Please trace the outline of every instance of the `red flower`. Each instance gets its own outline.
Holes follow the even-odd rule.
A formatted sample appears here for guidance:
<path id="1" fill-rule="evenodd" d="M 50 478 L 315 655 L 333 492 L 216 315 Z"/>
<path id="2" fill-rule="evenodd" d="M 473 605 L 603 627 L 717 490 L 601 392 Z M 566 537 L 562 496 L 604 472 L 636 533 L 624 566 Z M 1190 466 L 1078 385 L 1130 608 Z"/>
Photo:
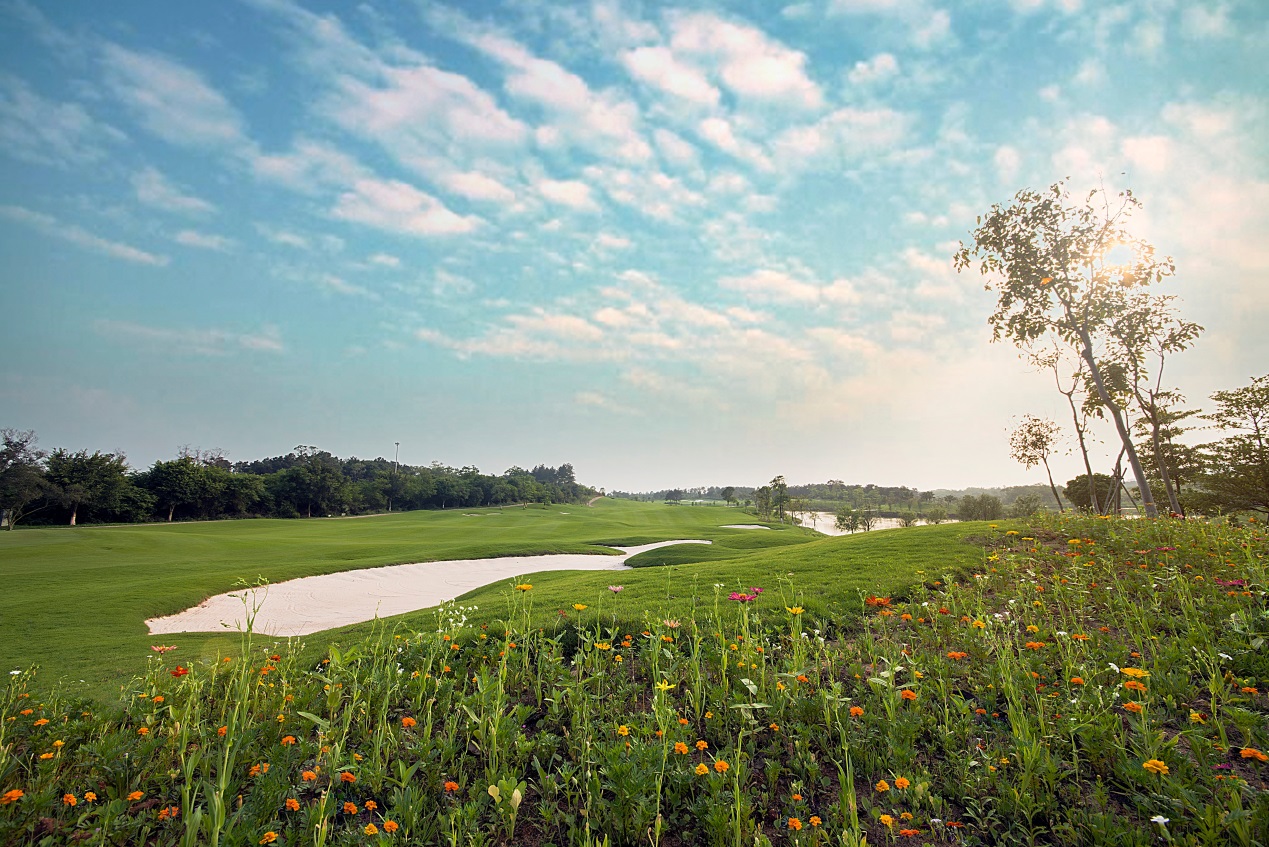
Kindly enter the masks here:
<path id="1" fill-rule="evenodd" d="M 174 678 L 179 678 L 190 673 L 189 669 L 178 665 L 176 669 L 170 672 Z"/>

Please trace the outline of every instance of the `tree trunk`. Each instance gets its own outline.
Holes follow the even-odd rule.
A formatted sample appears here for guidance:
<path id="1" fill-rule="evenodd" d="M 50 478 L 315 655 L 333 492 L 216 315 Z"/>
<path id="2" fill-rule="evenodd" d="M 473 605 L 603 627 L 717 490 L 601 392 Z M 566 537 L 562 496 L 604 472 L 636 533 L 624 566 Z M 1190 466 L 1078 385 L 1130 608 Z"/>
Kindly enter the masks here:
<path id="1" fill-rule="evenodd" d="M 1067 398 L 1072 411 L 1073 421 L 1083 461 L 1086 471 L 1086 475 L 1089 491 L 1089 500 L 1091 508 L 1100 512 L 1100 505 L 1098 499 L 1084 432 L 1084 426 L 1080 423 L 1078 410 L 1074 402 L 1072 389 L 1072 393 L 1062 392 Z"/>
<path id="2" fill-rule="evenodd" d="M 169 514 L 167 520 L 168 522 L 172 522 L 173 520 L 175 505 L 175 503 L 171 503 L 169 509 Z"/>
<path id="3" fill-rule="evenodd" d="M 1090 369 L 1090 374 L 1102 403 L 1110 413 L 1124 449 L 1126 453 L 1138 487 L 1147 518 L 1158 518 L 1158 511 L 1139 459 L 1123 420 L 1121 409 L 1109 394 L 1092 352 L 1092 340 L 1087 330 L 1081 326 L 1078 331 L 1083 345 L 1081 354 Z"/>
<path id="4" fill-rule="evenodd" d="M 69 522 L 69 526 L 76 526 L 77 522 L 77 517 L 78 503 L 74 503 L 72 507 L 72 511 Z"/>
<path id="5" fill-rule="evenodd" d="M 1050 484 L 1051 490 L 1055 498 L 1055 501 L 1058 506 L 1060 514 L 1064 512 L 1064 508 L 1060 497 L 1057 490 L 1046 458 L 1042 460 L 1046 470 Z"/>

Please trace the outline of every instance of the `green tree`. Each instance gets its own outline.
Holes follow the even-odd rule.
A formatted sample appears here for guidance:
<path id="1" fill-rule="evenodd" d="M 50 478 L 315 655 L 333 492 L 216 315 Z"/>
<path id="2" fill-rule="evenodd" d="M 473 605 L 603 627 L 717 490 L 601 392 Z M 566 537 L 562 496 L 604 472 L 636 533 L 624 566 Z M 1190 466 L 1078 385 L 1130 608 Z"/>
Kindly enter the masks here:
<path id="1" fill-rule="evenodd" d="M 1008 510 L 1009 517 L 1014 518 L 1025 518 L 1029 517 L 1037 512 L 1043 511 L 1044 505 L 1041 497 L 1033 494 L 1022 494 L 1011 504 Z"/>
<path id="2" fill-rule="evenodd" d="M 204 488 L 203 469 L 191 456 L 185 455 L 171 461 L 156 461 L 145 477 L 145 486 L 155 497 L 160 506 L 166 506 L 168 510 L 167 521 L 172 522 L 176 508 L 194 505 L 202 497 Z"/>
<path id="3" fill-rule="evenodd" d="M 49 493 L 50 487 L 45 477 L 43 466 L 46 453 L 36 448 L 37 439 L 34 431 L 22 431 L 7 428 L 0 431 L 0 522 L 10 530 L 25 516 L 38 509 L 27 509 L 31 504 L 39 501 Z"/>
<path id="4" fill-rule="evenodd" d="M 1003 505 L 999 498 L 988 494 L 983 494 L 979 496 L 965 495 L 958 503 L 958 518 L 963 521 L 986 520 L 999 520 L 1003 515 Z"/>
<path id="5" fill-rule="evenodd" d="M 54 488 L 55 496 L 64 505 L 70 508 L 69 525 L 76 526 L 80 506 L 101 509 L 110 509 L 116 505 L 128 484 L 126 457 L 120 454 L 81 451 L 71 453 L 59 448 L 48 457 L 47 478 Z"/>
<path id="6" fill-rule="evenodd" d="M 995 341 L 1006 338 L 1025 349 L 1051 335 L 1076 348 L 1086 367 L 1092 392 L 1113 423 L 1139 488 L 1147 517 L 1157 517 L 1157 510 L 1126 422 L 1123 405 L 1114 395 L 1105 371 L 1109 362 L 1103 346 L 1109 327 L 1123 305 L 1122 291 L 1158 283 L 1176 271 L 1171 258 L 1156 258 L 1152 244 L 1133 237 L 1126 222 L 1140 204 L 1128 190 L 1113 198 L 1103 188 L 1089 193 L 1083 201 L 1073 202 L 1064 183 L 1057 183 L 1044 193 L 1026 189 L 1019 192 L 1009 206 L 994 205 L 973 232 L 973 247 L 962 245 L 953 258 L 958 270 L 967 270 L 976 259 L 981 273 L 988 278 L 987 289 L 998 291 L 997 307 L 989 319 Z"/>
<path id="7" fill-rule="evenodd" d="M 1047 460 L 1056 444 L 1061 432 L 1060 428 L 1055 422 L 1030 415 L 1026 415 L 1010 437 L 1011 457 L 1029 470 L 1038 464 L 1044 465 L 1054 498 L 1060 512 L 1064 510 Z"/>
<path id="8" fill-rule="evenodd" d="M 1203 446 L 1210 457 L 1209 470 L 1201 482 L 1211 499 L 1225 511 L 1254 511 L 1269 516 L 1269 374 L 1253 378 L 1250 385 L 1238 389 L 1216 392 L 1210 396 L 1217 405 L 1216 411 L 1203 416 L 1229 435 L 1222 440 Z"/>
<path id="9" fill-rule="evenodd" d="M 771 513 L 783 523 L 786 516 L 790 500 L 788 486 L 783 476 L 779 475 L 769 483 Z"/>
<path id="10" fill-rule="evenodd" d="M 727 486 L 722 489 L 721 494 L 722 498 L 724 499 L 728 506 L 732 505 L 735 500 L 735 488 L 732 486 Z"/>
<path id="11" fill-rule="evenodd" d="M 932 505 L 924 512 L 924 519 L 927 524 L 934 525 L 942 524 L 947 518 L 947 513 L 945 508 L 939 505 Z"/>
<path id="12" fill-rule="evenodd" d="M 1093 475 L 1091 480 L 1082 474 L 1067 482 L 1063 490 L 1064 496 L 1077 508 L 1084 511 L 1104 513 L 1118 485 L 1117 481 L 1114 477 L 1101 473 Z M 1094 493 L 1090 497 L 1090 490 Z"/>
<path id="13" fill-rule="evenodd" d="M 852 533 L 860 530 L 860 517 L 854 510 L 847 507 L 843 507 L 835 513 L 835 527 L 840 532 L 847 532 Z"/>

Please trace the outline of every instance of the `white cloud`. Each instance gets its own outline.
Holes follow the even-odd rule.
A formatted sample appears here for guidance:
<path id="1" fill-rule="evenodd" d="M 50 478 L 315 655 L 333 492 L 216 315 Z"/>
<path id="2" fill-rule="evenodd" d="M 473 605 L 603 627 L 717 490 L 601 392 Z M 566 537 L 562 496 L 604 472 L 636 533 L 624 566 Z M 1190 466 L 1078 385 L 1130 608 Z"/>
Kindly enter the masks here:
<path id="1" fill-rule="evenodd" d="M 672 131 L 664 128 L 658 128 L 653 132 L 653 137 L 658 149 L 667 163 L 683 167 L 695 166 L 698 162 L 699 156 L 696 147 Z"/>
<path id="2" fill-rule="evenodd" d="M 951 32 L 951 15 L 945 10 L 936 8 L 927 0 L 830 0 L 828 14 L 887 16 L 900 21 L 909 29 L 909 37 L 913 45 L 920 49 L 928 49 L 947 39 Z"/>
<path id="3" fill-rule="evenodd" d="M 200 215 L 215 212 L 215 206 L 207 201 L 186 192 L 168 180 L 163 174 L 153 167 L 146 167 L 132 177 L 132 184 L 138 200 L 143 204 L 162 210 L 194 215 Z"/>
<path id="4" fill-rule="evenodd" d="M 889 79 L 899 72 L 899 62 L 891 53 L 880 53 L 868 60 L 856 62 L 848 75 L 848 80 L 854 85 L 866 85 Z"/>
<path id="5" fill-rule="evenodd" d="M 368 257 L 367 261 L 369 264 L 392 269 L 398 269 L 401 265 L 401 260 L 394 255 L 382 253 L 377 253 Z"/>
<path id="6" fill-rule="evenodd" d="M 258 352 L 281 353 L 285 350 L 278 328 L 274 326 L 265 326 L 260 331 L 246 333 L 217 328 L 203 329 L 154 327 L 126 321 L 98 320 L 94 325 L 96 330 L 103 335 L 127 338 L 172 352 L 188 354 L 221 356 L 240 350 Z"/>
<path id="7" fill-rule="evenodd" d="M 1104 81 L 1106 73 L 1103 64 L 1095 58 L 1089 58 L 1082 62 L 1072 80 L 1075 85 L 1090 86 L 1097 85 Z"/>
<path id="8" fill-rule="evenodd" d="M 112 241 L 93 234 L 76 225 L 63 223 L 52 216 L 21 207 L 8 205 L 0 205 L 0 216 L 31 227 L 49 236 L 61 239 L 98 253 L 133 263 L 161 267 L 168 265 L 170 260 L 167 256 L 151 253 L 121 242 Z"/>
<path id="9" fill-rule="evenodd" d="M 455 194 L 471 199 L 502 203 L 510 203 L 516 199 L 516 193 L 497 180 L 480 172 L 469 171 L 467 172 L 453 172 L 439 176 L 437 180 L 443 187 Z"/>
<path id="10" fill-rule="evenodd" d="M 725 277 L 719 280 L 720 286 L 726 289 L 737 291 L 764 302 L 808 304 L 818 302 L 821 295 L 821 288 L 812 282 L 796 278 L 785 272 L 768 269 L 760 269 L 744 276 L 734 277 Z"/>
<path id="11" fill-rule="evenodd" d="M 615 249 L 622 250 L 630 248 L 633 244 L 630 239 L 605 232 L 601 232 L 595 239 L 596 246 L 605 249 Z"/>
<path id="12" fill-rule="evenodd" d="M 320 286 L 341 295 L 359 297 L 376 301 L 381 300 L 380 296 L 366 287 L 353 283 L 333 274 L 324 274 L 317 281 Z"/>
<path id="13" fill-rule="evenodd" d="M 24 161 L 67 168 L 99 161 L 106 155 L 105 144 L 122 141 L 126 137 L 114 128 L 93 119 L 81 105 L 74 103 L 59 103 L 40 96 L 24 81 L 12 76 L 0 75 L 0 152 Z"/>
<path id="14" fill-rule="evenodd" d="M 1166 173 L 1172 162 L 1174 144 L 1168 137 L 1155 135 L 1125 138 L 1122 143 L 1123 154 L 1130 163 L 1147 174 L 1158 175 Z"/>
<path id="15" fill-rule="evenodd" d="M 663 221 L 676 220 L 684 210 L 704 205 L 705 199 L 701 194 L 687 187 L 682 180 L 657 171 L 638 171 L 612 166 L 591 165 L 584 169 L 583 173 L 590 181 L 602 188 L 613 201 L 631 208 L 646 216 Z"/>
<path id="16" fill-rule="evenodd" d="M 351 190 L 340 195 L 330 214 L 337 219 L 357 222 L 385 231 L 425 237 L 471 233 L 483 222 L 476 216 L 455 214 L 434 197 L 406 183 L 396 180 L 362 179 L 356 181 Z"/>
<path id="17" fill-rule="evenodd" d="M 275 182 L 300 193 L 315 194 L 324 189 L 347 187 L 359 179 L 369 176 L 368 171 L 352 156 L 327 143 L 301 139 L 296 141 L 289 152 L 274 154 L 256 153 L 250 161 L 256 175 L 263 179 Z"/>
<path id="18" fill-rule="evenodd" d="M 539 193 L 550 201 L 583 211 L 597 211 L 599 207 L 593 199 L 590 186 L 584 182 L 577 180 L 555 180 L 544 178 L 535 183 Z"/>
<path id="19" fill-rule="evenodd" d="M 1222 3 L 1212 6 L 1192 2 L 1184 8 L 1181 14 L 1181 30 L 1184 37 L 1191 39 L 1223 38 L 1232 35 L 1232 29 L 1229 19 L 1229 5 Z"/>
<path id="20" fill-rule="evenodd" d="M 996 167 L 998 180 L 1003 183 L 1011 183 L 1016 177 L 1021 164 L 1021 155 L 1017 149 L 1009 145 L 1003 145 L 998 147 L 993 157 L 993 161 Z"/>
<path id="21" fill-rule="evenodd" d="M 790 128 L 776 137 L 773 147 L 782 164 L 790 167 L 811 166 L 819 164 L 838 165 L 843 157 L 856 158 L 867 154 L 892 151 L 906 139 L 910 120 L 906 115 L 887 108 L 866 108 L 844 107 L 829 114 L 814 124 Z"/>
<path id="22" fill-rule="evenodd" d="M 713 106 L 720 102 L 721 94 L 700 69 L 676 58 L 670 49 L 662 46 L 648 46 L 623 53 L 620 59 L 631 76 L 666 93 L 700 105 Z"/>
<path id="23" fill-rule="evenodd" d="M 716 147 L 738 159 L 749 163 L 762 170 L 772 170 L 772 164 L 767 156 L 757 144 L 737 137 L 730 122 L 720 117 L 711 117 L 703 120 L 697 125 L 697 130 L 701 137 L 711 143 Z"/>
<path id="24" fill-rule="evenodd" d="M 581 391 L 574 394 L 574 401 L 578 406 L 601 409 L 622 415 L 636 415 L 643 414 L 640 410 L 617 401 L 603 393 L 595 391 Z"/>
<path id="25" fill-rule="evenodd" d="M 108 42 L 102 49 L 106 83 L 111 90 L 136 116 L 151 133 L 174 145 L 189 147 L 236 147 L 245 143 L 243 121 L 237 110 L 198 73 L 173 60 L 157 54 L 136 52 Z"/>
<path id="26" fill-rule="evenodd" d="M 676 52 L 714 59 L 722 83 L 737 96 L 768 102 L 814 109 L 823 106 L 823 96 L 819 87 L 806 73 L 806 56 L 802 52 L 790 49 L 755 27 L 733 23 L 710 13 L 671 14 L 669 21 L 672 33 L 671 48 Z"/>
<path id="27" fill-rule="evenodd" d="M 307 250 L 311 246 L 308 238 L 297 233 L 286 230 L 277 229 L 268 224 L 256 223 L 255 228 L 259 234 L 274 243 L 303 250 Z"/>
<path id="28" fill-rule="evenodd" d="M 233 240 L 221 235 L 203 233 L 188 229 L 181 231 L 174 236 L 173 240 L 182 245 L 195 248 L 226 252 L 232 249 L 234 245 Z"/>

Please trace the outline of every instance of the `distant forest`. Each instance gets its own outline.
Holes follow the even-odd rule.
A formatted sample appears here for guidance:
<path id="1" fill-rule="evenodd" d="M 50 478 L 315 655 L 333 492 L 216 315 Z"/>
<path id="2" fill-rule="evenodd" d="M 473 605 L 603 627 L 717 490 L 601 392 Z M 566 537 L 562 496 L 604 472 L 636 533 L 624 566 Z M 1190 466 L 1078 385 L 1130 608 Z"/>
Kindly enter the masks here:
<path id="1" fill-rule="evenodd" d="M 938 506 L 955 515 L 965 497 L 978 498 L 993 497 L 1004 507 L 1013 507 L 1020 499 L 1031 508 L 1058 508 L 1049 487 L 1043 484 L 989 488 L 974 487 L 961 490 L 941 489 L 924 491 L 904 486 L 882 486 L 874 484 L 847 484 L 839 479 L 821 483 L 787 485 L 787 496 L 792 501 L 804 501 L 801 505 L 810 510 L 835 512 L 843 508 L 873 511 L 883 516 L 912 512 L 920 515 L 929 507 Z M 739 505 L 751 505 L 760 487 L 746 486 L 703 486 L 694 488 L 670 489 L 642 492 L 610 491 L 612 497 L 647 501 L 686 502 L 694 501 L 729 502 Z M 1070 503 L 1064 499 L 1062 505 L 1069 508 Z"/>
<path id="2" fill-rule="evenodd" d="M 582 501 L 598 492 L 576 481 L 571 463 L 555 467 L 539 465 L 530 470 L 514 466 L 500 475 L 485 474 L 475 467 L 452 468 L 435 463 L 428 466 L 399 465 L 388 459 L 340 458 L 312 446 L 299 446 L 284 456 L 230 463 L 220 451 L 181 450 L 177 457 L 140 470 L 131 468 L 122 454 L 55 449 L 50 453 L 37 449 L 34 433 L 5 429 L 0 447 L 0 517 L 4 525 L 197 520 L 251 517 L 287 518 L 366 514 L 386 511 Z"/>

